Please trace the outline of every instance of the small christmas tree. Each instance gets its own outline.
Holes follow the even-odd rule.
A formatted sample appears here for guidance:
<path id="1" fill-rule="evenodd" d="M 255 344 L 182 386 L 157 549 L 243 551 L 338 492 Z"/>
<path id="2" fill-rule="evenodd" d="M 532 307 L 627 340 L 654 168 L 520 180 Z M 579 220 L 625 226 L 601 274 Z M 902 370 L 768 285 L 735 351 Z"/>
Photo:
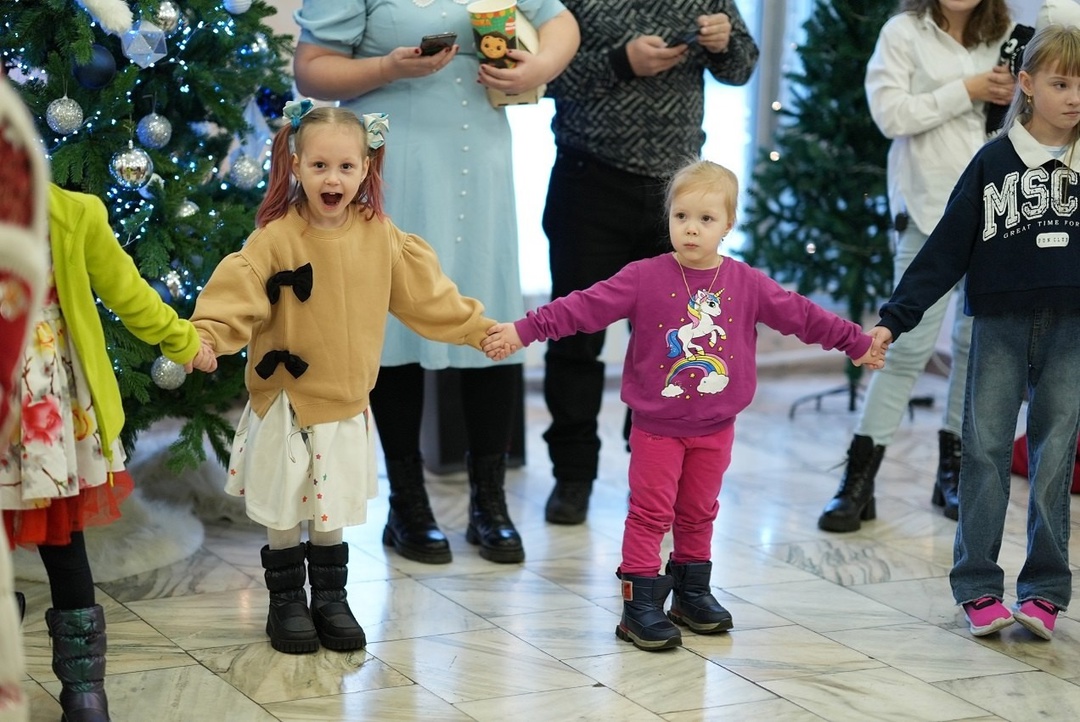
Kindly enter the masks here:
<path id="1" fill-rule="evenodd" d="M 118 0 L 6 0 L 0 7 L 0 59 L 36 118 L 50 160 L 53 180 L 60 186 L 100 196 L 107 205 L 114 230 L 144 276 L 184 318 L 190 316 L 199 291 L 222 256 L 239 249 L 254 226 L 254 213 L 265 189 L 264 170 L 272 122 L 279 118 L 291 85 L 285 69 L 293 39 L 275 34 L 262 20 L 277 11 L 259 0 L 142 0 L 131 4 Z M 106 337 L 124 400 L 127 419 L 123 440 L 130 453 L 137 434 L 162 417 L 178 417 L 186 422 L 171 449 L 170 465 L 177 468 L 202 462 L 204 436 L 221 462 L 226 463 L 233 430 L 222 414 L 243 393 L 243 357 L 223 357 L 217 374 L 184 376 L 182 370 L 134 338 L 114 317 L 102 308 Z"/>
<path id="2" fill-rule="evenodd" d="M 765 269 L 781 282 L 793 282 L 800 293 L 827 292 L 833 300 L 844 304 L 849 318 L 858 323 L 891 293 L 893 281 L 885 166 L 888 145 L 870 116 L 862 80 L 880 28 L 896 9 L 895 0 L 817 0 L 805 26 L 805 40 L 797 49 L 802 68 L 785 76 L 791 84 L 791 106 L 778 109 L 781 119 L 772 147 L 762 150 L 754 172 L 743 226 L 748 240 L 742 254 L 749 263 Z M 846 364 L 852 411 L 861 368 Z"/>

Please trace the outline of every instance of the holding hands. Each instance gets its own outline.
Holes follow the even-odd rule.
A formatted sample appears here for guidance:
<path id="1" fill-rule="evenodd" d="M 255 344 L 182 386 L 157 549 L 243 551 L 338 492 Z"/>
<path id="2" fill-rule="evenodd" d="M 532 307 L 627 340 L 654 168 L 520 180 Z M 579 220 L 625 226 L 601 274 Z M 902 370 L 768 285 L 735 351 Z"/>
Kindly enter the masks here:
<path id="1" fill-rule="evenodd" d="M 185 365 L 185 371 L 190 374 L 193 369 L 209 373 L 211 373 L 217 369 L 218 364 L 215 352 L 208 343 L 204 340 L 196 356 L 192 361 Z"/>
<path id="2" fill-rule="evenodd" d="M 489 358 L 495 361 L 501 361 L 522 348 L 520 337 L 513 323 L 498 323 L 488 328 L 487 337 L 482 344 L 483 351 Z"/>
<path id="3" fill-rule="evenodd" d="M 871 369 L 878 370 L 884 368 L 885 362 L 885 352 L 892 339 L 891 333 L 883 327 L 878 326 L 871 330 L 868 335 L 872 338 L 873 341 L 871 346 L 863 356 L 852 361 L 855 366 L 866 366 Z"/>

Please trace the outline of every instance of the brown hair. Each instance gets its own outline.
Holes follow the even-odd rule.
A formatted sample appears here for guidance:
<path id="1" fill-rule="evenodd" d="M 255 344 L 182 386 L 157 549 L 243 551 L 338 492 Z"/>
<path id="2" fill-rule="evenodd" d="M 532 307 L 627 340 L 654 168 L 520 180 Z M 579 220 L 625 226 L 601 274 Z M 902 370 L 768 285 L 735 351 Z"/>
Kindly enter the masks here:
<path id="1" fill-rule="evenodd" d="M 725 208 L 733 224 L 735 220 L 739 185 L 736 175 L 725 167 L 707 160 L 696 160 L 685 165 L 674 174 L 669 182 L 665 197 L 665 209 L 669 214 L 674 200 L 678 195 L 689 192 L 720 191 L 725 197 Z"/>
<path id="2" fill-rule="evenodd" d="M 1005 34 L 1012 22 L 1006 0 L 982 0 L 973 10 L 964 29 L 962 45 L 966 48 L 971 48 L 981 44 L 994 42 Z M 908 12 L 920 17 L 928 11 L 936 24 L 944 30 L 948 31 L 948 23 L 941 10 L 939 0 L 901 0 L 898 12 Z"/>
<path id="3" fill-rule="evenodd" d="M 303 140 L 307 129 L 319 125 L 341 125 L 354 126 L 367 146 L 367 132 L 360 118 L 354 112 L 338 107 L 316 107 L 301 117 L 298 127 L 294 128 L 288 123 L 275 134 L 271 150 L 269 179 L 267 191 L 256 213 L 256 227 L 261 228 L 270 222 L 286 215 L 290 206 L 307 202 L 303 189 L 292 175 L 292 153 L 302 154 Z M 369 170 L 351 202 L 367 210 L 367 218 L 384 218 L 381 174 L 385 150 L 385 145 L 373 150 L 368 145 Z M 294 146 L 290 150 L 290 140 Z"/>
<path id="4" fill-rule="evenodd" d="M 1080 27 L 1051 24 L 1038 31 L 1027 44 L 1020 69 L 1029 75 L 1034 75 L 1040 72 L 1055 72 L 1060 75 L 1080 77 Z M 1033 105 L 1031 98 L 1024 93 L 1018 82 L 1015 92 L 1002 126 L 1001 133 L 1007 133 L 1015 121 L 1026 127 L 1032 119 Z M 1072 129 L 1071 145 L 1080 139 L 1080 123 Z"/>

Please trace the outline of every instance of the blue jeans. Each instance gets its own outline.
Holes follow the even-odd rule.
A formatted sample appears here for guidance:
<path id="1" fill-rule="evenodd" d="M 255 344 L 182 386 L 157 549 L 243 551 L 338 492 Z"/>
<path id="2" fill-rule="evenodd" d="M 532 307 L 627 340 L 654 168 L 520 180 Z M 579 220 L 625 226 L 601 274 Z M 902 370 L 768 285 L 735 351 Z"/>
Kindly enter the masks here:
<path id="1" fill-rule="evenodd" d="M 888 446 L 907 409 L 913 387 L 926 368 L 927 363 L 935 349 L 937 338 L 949 305 L 954 299 L 958 305 L 952 331 L 952 359 L 942 428 L 959 435 L 962 427 L 964 391 L 971 326 L 971 318 L 963 314 L 962 303 L 963 298 L 958 286 L 955 292 L 948 293 L 926 310 L 920 323 L 913 329 L 903 334 L 887 351 L 885 369 L 872 373 L 863 410 L 854 433 L 872 438 L 876 445 Z M 894 278 L 898 281 L 928 237 L 911 223 L 905 231 L 900 233 L 894 258 Z"/>
<path id="2" fill-rule="evenodd" d="M 974 319 L 965 401 L 962 458 L 959 485 L 960 509 L 950 581 L 958 605 L 986 596 L 1004 598 L 1004 574 L 997 562 L 1009 498 L 1011 455 L 1017 417 L 1026 391 L 1030 492 L 1027 517 L 1027 557 L 1017 579 L 1017 602 L 1042 599 L 1064 609 L 1071 599 L 1071 573 L 1068 560 L 1070 525 L 1069 493 L 1080 425 L 1080 311 L 1064 312 L 1042 308 L 1000 316 L 979 316 Z"/>

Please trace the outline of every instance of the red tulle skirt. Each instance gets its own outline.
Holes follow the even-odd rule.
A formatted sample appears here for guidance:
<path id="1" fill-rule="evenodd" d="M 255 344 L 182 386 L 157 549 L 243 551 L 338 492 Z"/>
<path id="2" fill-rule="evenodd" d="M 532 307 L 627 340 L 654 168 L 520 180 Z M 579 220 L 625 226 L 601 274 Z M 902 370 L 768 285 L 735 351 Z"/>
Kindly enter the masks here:
<path id="1" fill-rule="evenodd" d="M 9 543 L 13 549 L 17 545 L 47 545 L 62 546 L 70 543 L 72 533 L 82 531 L 87 527 L 104 525 L 113 522 L 121 516 L 120 505 L 131 493 L 134 487 L 132 478 L 126 470 L 113 472 L 111 483 L 85 488 L 76 496 L 54 499 L 44 508 L 16 510 L 3 510 L 3 520 Z"/>

